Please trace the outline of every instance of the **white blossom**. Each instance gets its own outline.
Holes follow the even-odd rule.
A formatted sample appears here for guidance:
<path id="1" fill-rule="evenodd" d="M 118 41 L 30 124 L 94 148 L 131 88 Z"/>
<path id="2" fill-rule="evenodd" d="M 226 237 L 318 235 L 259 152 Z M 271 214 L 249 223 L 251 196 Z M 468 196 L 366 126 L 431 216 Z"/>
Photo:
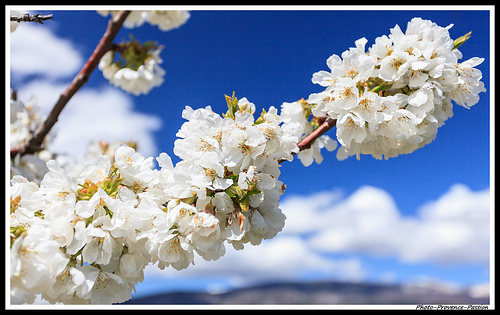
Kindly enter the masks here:
<path id="1" fill-rule="evenodd" d="M 133 10 L 127 17 L 123 25 L 127 28 L 134 28 L 139 27 L 146 22 L 156 26 L 163 31 L 168 31 L 177 28 L 186 23 L 190 16 L 189 11 L 177 10 L 164 11 L 158 10 Z M 120 11 L 116 10 L 99 10 L 97 11 L 101 16 L 106 16 L 111 13 L 114 18 Z"/>
<path id="2" fill-rule="evenodd" d="M 160 30 L 164 31 L 168 31 L 179 27 L 187 22 L 190 17 L 190 12 L 181 10 L 175 11 L 160 11 L 156 10 L 149 13 L 147 20 L 151 25 L 156 25 Z"/>
<path id="3" fill-rule="evenodd" d="M 126 28 L 133 28 L 141 26 L 146 21 L 149 14 L 149 12 L 148 11 L 144 11 L 134 10 L 135 11 L 131 11 L 125 20 L 123 26 Z M 102 16 L 106 16 L 110 13 L 114 18 L 120 11 L 118 10 L 97 10 L 97 13 L 101 15 Z"/>

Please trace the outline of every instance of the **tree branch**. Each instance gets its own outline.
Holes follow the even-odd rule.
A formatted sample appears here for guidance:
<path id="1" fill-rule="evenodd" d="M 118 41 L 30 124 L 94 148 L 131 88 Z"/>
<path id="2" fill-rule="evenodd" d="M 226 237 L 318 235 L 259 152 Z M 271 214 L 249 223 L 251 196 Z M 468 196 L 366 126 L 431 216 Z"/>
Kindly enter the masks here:
<path id="1" fill-rule="evenodd" d="M 52 19 L 52 14 L 46 15 L 39 14 L 31 15 L 27 13 L 26 14 L 19 16 L 15 16 L 11 15 L 10 17 L 10 21 L 17 22 L 33 22 L 43 24 L 43 21 L 50 20 Z"/>
<path id="2" fill-rule="evenodd" d="M 108 26 L 103 36 L 91 56 L 80 71 L 62 94 L 57 102 L 54 106 L 44 122 L 39 126 L 30 139 L 25 145 L 19 148 L 10 149 L 11 157 L 12 159 L 18 154 L 22 155 L 27 154 L 32 154 L 43 149 L 42 143 L 46 136 L 57 121 L 61 112 L 72 97 L 87 81 L 91 73 L 95 69 L 103 55 L 111 48 L 112 42 L 130 12 L 131 11 L 122 11 L 108 22 Z"/>
<path id="3" fill-rule="evenodd" d="M 333 128 L 336 124 L 337 120 L 328 117 L 321 125 L 308 135 L 301 141 L 296 145 L 299 147 L 299 151 L 300 151 L 311 148 L 311 147 L 315 140 L 324 134 L 329 130 Z M 278 160 L 280 164 L 287 160 L 281 159 L 283 160 Z"/>

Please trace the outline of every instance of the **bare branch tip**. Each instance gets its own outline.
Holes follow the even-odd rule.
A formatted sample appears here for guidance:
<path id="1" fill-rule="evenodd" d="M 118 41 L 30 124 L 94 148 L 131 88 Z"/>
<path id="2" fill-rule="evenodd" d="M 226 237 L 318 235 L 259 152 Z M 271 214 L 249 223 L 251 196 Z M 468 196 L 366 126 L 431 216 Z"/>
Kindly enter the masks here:
<path id="1" fill-rule="evenodd" d="M 24 22 L 31 22 L 43 24 L 43 21 L 50 20 L 52 20 L 52 14 L 45 15 L 39 14 L 37 14 L 31 15 L 27 13 L 25 14 L 20 16 L 12 15 L 10 17 L 10 21 L 13 22 L 19 22 L 17 23 Z"/>

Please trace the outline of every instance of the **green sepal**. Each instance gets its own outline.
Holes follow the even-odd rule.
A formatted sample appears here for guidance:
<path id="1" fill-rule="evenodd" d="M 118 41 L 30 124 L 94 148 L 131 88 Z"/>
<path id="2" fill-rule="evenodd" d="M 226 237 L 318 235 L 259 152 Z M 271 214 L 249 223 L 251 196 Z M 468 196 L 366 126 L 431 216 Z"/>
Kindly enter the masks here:
<path id="1" fill-rule="evenodd" d="M 453 48 L 451 49 L 453 50 L 457 49 L 459 47 L 464 43 L 470 38 L 472 32 L 470 31 L 464 35 L 454 40 L 453 44 L 454 44 Z"/>

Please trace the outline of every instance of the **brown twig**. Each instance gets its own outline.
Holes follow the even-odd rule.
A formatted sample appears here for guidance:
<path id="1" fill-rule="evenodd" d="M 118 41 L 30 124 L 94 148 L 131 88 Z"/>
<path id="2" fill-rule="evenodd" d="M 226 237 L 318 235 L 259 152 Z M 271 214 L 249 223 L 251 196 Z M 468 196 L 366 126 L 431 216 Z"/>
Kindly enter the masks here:
<path id="1" fill-rule="evenodd" d="M 310 148 L 315 140 L 321 136 L 336 125 L 336 119 L 328 118 L 327 118 L 322 124 L 311 133 L 302 140 L 298 145 L 300 151 Z"/>
<path id="2" fill-rule="evenodd" d="M 46 136 L 57 121 L 61 112 L 72 97 L 87 81 L 91 73 L 95 69 L 103 55 L 111 48 L 112 42 L 130 12 L 131 11 L 122 11 L 109 21 L 108 26 L 103 36 L 91 56 L 80 71 L 62 94 L 57 102 L 54 106 L 44 122 L 39 126 L 30 139 L 25 145 L 19 148 L 10 149 L 11 158 L 14 158 L 18 154 L 22 155 L 27 154 L 32 154 L 42 149 L 42 143 Z"/>
<path id="3" fill-rule="evenodd" d="M 321 126 L 318 127 L 301 141 L 296 145 L 299 147 L 299 151 L 306 150 L 304 149 L 309 149 L 317 138 L 318 138 L 324 134 L 329 130 L 336 126 L 336 119 L 329 118 L 325 118 L 327 119 L 319 125 Z M 287 160 L 282 159 L 284 160 L 279 160 L 279 164 Z"/>
<path id="4" fill-rule="evenodd" d="M 43 21 L 50 20 L 52 20 L 52 14 L 46 15 L 39 14 L 31 15 L 27 13 L 26 14 L 19 16 L 15 16 L 11 15 L 10 17 L 10 21 L 21 23 L 19 22 L 33 22 L 43 24 Z"/>

